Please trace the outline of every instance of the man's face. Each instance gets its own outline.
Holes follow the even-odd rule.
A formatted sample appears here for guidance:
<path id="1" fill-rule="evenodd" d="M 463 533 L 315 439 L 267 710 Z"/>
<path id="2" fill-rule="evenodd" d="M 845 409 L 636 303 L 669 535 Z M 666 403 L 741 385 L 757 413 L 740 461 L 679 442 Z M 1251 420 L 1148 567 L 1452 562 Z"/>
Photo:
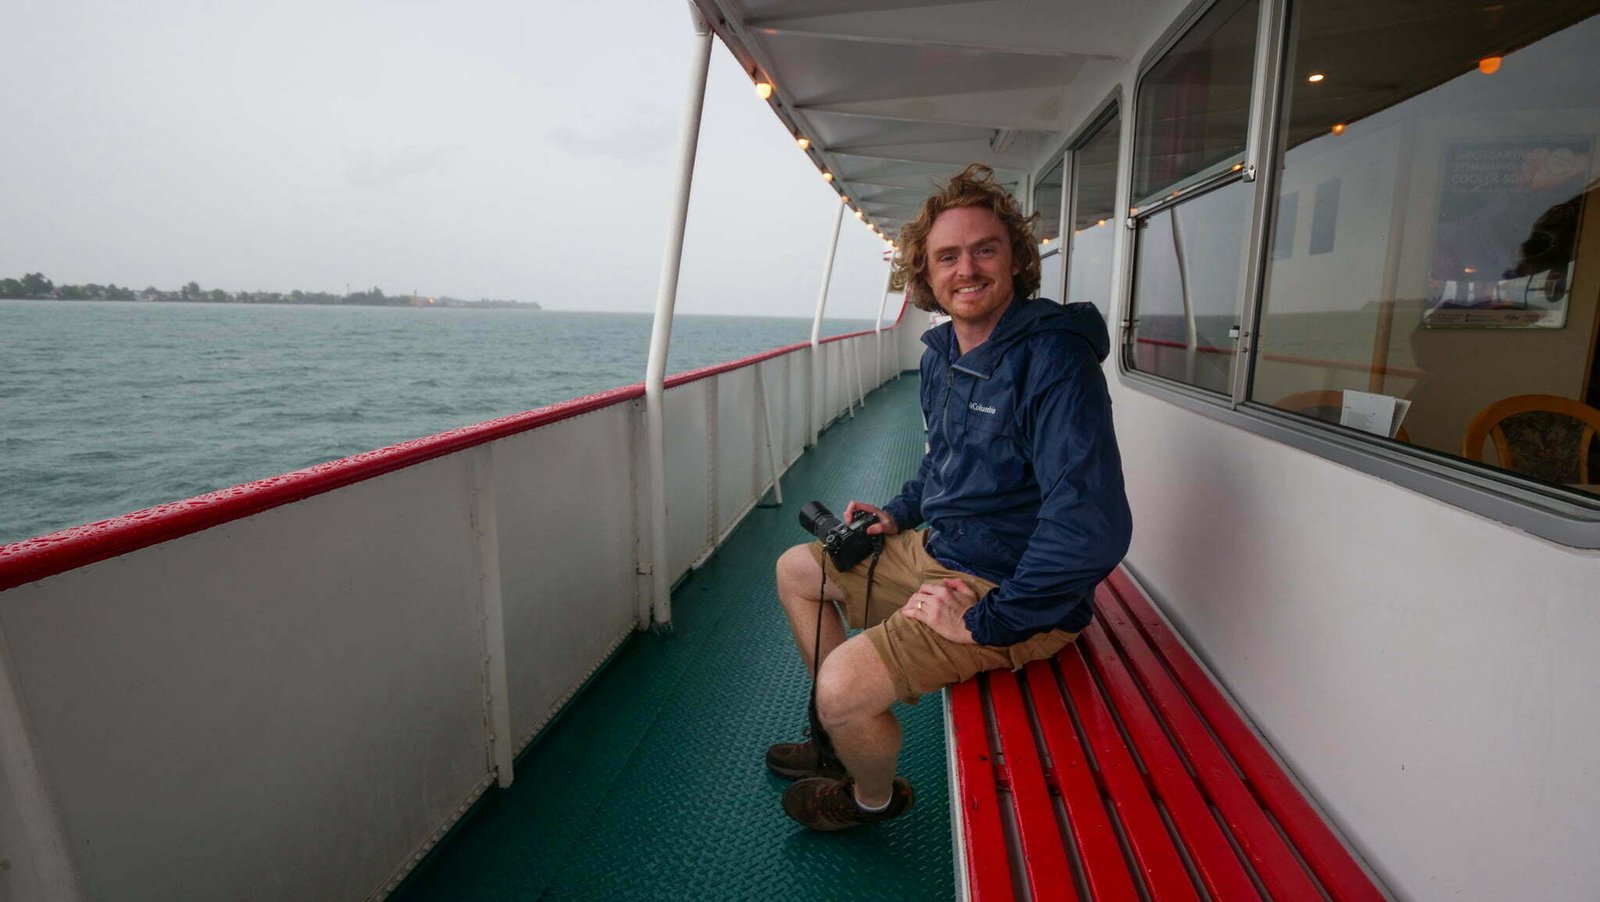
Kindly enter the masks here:
<path id="1" fill-rule="evenodd" d="M 936 218 L 926 240 L 928 262 L 927 279 L 937 302 L 957 323 L 978 327 L 995 325 L 1014 295 L 1013 277 L 1019 269 L 1013 261 L 1009 237 L 1001 220 L 991 209 L 976 207 L 960 207 L 945 211 Z"/>

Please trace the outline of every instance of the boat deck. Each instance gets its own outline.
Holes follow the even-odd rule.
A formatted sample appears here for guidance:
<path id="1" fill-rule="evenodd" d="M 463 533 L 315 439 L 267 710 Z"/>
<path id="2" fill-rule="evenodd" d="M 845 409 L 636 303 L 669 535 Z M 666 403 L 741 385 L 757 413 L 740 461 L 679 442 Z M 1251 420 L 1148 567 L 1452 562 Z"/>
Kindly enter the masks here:
<path id="1" fill-rule="evenodd" d="M 810 833 L 786 819 L 778 803 L 786 782 L 767 773 L 762 756 L 768 743 L 799 737 L 810 687 L 775 598 L 772 563 L 785 548 L 806 538 L 796 522 L 799 505 L 818 498 L 838 513 L 849 498 L 887 500 L 916 467 L 924 445 L 914 377 L 905 377 L 869 395 L 867 408 L 829 428 L 783 478 L 784 506 L 754 509 L 707 565 L 689 575 L 674 592 L 671 635 L 635 634 L 517 761 L 514 785 L 487 797 L 391 897 L 405 902 L 526 899 L 938 899 L 954 897 L 946 760 L 941 707 L 936 697 L 899 711 L 906 736 L 900 769 L 917 791 L 914 811 L 888 825 L 831 835 Z"/>

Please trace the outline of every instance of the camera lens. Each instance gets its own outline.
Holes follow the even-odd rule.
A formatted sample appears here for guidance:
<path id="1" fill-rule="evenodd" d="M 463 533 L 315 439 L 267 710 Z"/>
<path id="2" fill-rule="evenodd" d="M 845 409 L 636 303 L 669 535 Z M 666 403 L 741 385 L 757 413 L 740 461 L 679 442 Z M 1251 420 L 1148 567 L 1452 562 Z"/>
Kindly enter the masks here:
<path id="1" fill-rule="evenodd" d="M 802 506 L 799 512 L 799 522 L 803 529 L 820 539 L 840 525 L 838 518 L 819 501 L 811 501 Z"/>

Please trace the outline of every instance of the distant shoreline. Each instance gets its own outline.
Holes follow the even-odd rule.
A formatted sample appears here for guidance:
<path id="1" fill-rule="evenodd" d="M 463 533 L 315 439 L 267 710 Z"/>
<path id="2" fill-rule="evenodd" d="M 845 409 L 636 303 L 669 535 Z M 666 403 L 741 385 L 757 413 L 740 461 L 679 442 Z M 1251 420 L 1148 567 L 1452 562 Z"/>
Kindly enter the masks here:
<path id="1" fill-rule="evenodd" d="M 526 302 L 511 300 L 484 300 L 472 301 L 449 298 L 430 298 L 401 296 L 383 298 L 382 300 L 337 298 L 296 300 L 285 297 L 261 299 L 165 298 L 72 298 L 50 297 L 0 297 L 0 301 L 27 301 L 61 303 L 182 304 L 267 305 L 290 306 L 351 306 L 405 308 L 451 308 L 544 310 L 538 302 Z"/>
<path id="2" fill-rule="evenodd" d="M 103 285 L 96 283 L 57 285 L 42 273 L 27 273 L 19 279 L 0 278 L 0 300 L 141 302 L 347 306 L 497 308 L 543 309 L 537 302 L 487 298 L 472 301 L 443 296 L 426 296 L 418 294 L 387 295 L 378 287 L 356 292 L 348 291 L 342 295 L 296 289 L 291 291 L 229 291 L 221 289 L 204 290 L 197 282 L 191 281 L 177 290 L 160 289 L 152 286 L 139 290 L 111 283 Z"/>

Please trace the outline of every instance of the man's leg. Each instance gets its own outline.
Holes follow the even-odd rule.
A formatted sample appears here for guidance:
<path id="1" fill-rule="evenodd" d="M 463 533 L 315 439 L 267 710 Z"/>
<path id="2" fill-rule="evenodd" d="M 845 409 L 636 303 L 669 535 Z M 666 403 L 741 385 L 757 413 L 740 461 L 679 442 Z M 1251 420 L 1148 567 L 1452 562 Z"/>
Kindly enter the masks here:
<path id="1" fill-rule="evenodd" d="M 844 602 L 843 592 L 830 580 L 824 584 L 822 568 L 806 545 L 795 545 L 780 556 L 776 569 L 777 594 L 786 614 L 797 647 L 810 674 L 815 676 L 816 668 L 812 656 L 815 643 L 819 658 L 825 660 L 844 640 L 844 629 L 835 602 Z M 830 603 L 825 606 L 817 596 L 820 586 L 823 590 L 824 596 Z M 817 619 L 822 616 L 820 643 L 817 641 Z"/>
<path id="2" fill-rule="evenodd" d="M 818 683 L 818 714 L 838 754 L 855 783 L 857 802 L 867 808 L 878 808 L 890 800 L 901 741 L 900 725 L 889 709 L 899 696 L 888 669 L 877 650 L 865 635 L 858 635 L 841 645 L 825 659 Z"/>

